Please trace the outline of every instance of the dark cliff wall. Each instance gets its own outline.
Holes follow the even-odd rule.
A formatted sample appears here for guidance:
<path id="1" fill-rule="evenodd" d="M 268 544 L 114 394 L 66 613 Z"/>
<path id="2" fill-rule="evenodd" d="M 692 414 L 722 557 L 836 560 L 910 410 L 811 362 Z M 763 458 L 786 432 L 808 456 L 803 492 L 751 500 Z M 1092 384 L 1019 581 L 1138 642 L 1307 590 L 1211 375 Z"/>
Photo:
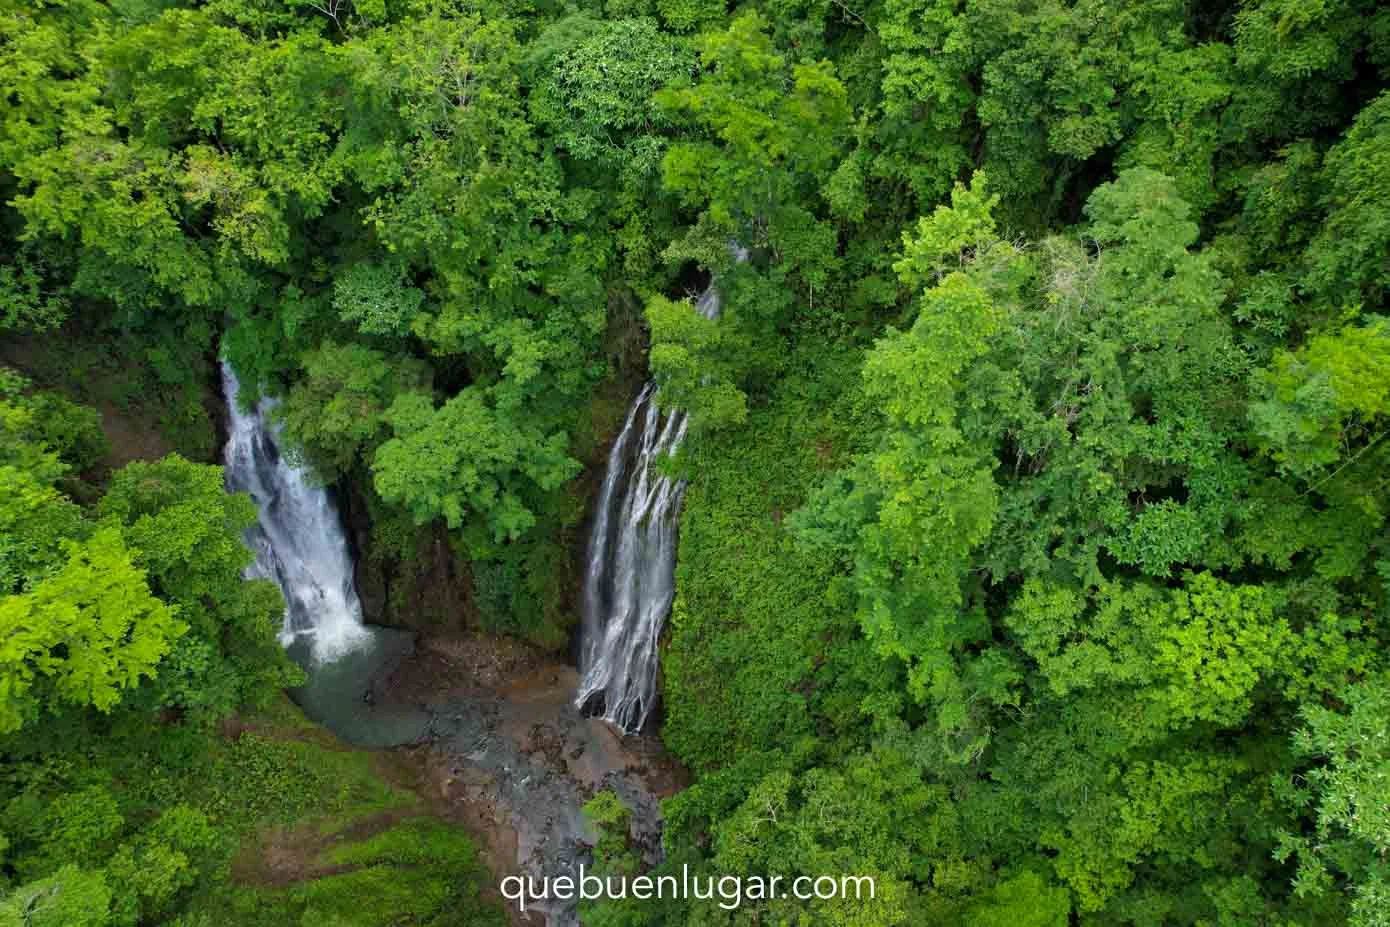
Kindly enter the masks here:
<path id="1" fill-rule="evenodd" d="M 354 478 L 338 488 L 338 499 L 355 559 L 355 579 L 367 622 L 422 631 L 472 630 L 479 627 L 471 574 L 467 560 L 456 552 L 442 526 L 433 525 L 419 528 L 401 523 L 401 516 L 385 511 L 361 478 Z"/>

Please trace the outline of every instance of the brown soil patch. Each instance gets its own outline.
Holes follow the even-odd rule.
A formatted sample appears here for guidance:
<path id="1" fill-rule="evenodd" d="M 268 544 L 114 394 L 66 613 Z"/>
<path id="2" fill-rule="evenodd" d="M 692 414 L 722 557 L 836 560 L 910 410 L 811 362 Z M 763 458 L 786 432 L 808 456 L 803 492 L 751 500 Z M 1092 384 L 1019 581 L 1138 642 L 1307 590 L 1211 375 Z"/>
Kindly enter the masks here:
<path id="1" fill-rule="evenodd" d="M 94 407 L 99 413 L 101 427 L 110 445 L 110 451 L 99 466 L 114 470 L 134 460 L 156 461 L 173 450 L 155 422 L 123 410 L 112 401 L 92 396 L 99 386 L 90 382 L 74 387 L 52 382 L 53 376 L 44 374 L 43 350 L 37 340 L 40 336 L 10 337 L 0 344 L 0 362 L 19 370 L 39 387 L 53 390 L 78 403 Z"/>
<path id="2" fill-rule="evenodd" d="M 100 415 L 102 429 L 110 444 L 110 451 L 106 459 L 107 466 L 113 470 L 135 460 L 154 461 L 161 459 L 173 450 L 154 424 L 139 419 L 122 411 L 109 401 L 100 401 L 94 404 Z"/>
<path id="3" fill-rule="evenodd" d="M 325 859 L 327 851 L 335 845 L 362 841 L 390 829 L 407 818 L 421 816 L 417 809 L 403 808 L 380 812 L 360 819 L 342 831 L 325 835 L 310 825 L 299 825 L 292 828 L 271 828 L 263 830 L 256 841 L 246 844 L 232 863 L 232 876 L 238 883 L 265 888 L 283 888 L 297 883 L 353 871 L 358 866 L 327 863 Z"/>
<path id="4" fill-rule="evenodd" d="M 545 659 L 544 653 L 533 646 L 512 638 L 490 637 L 473 631 L 447 634 L 423 635 L 417 640 L 415 653 L 401 664 L 380 686 L 390 700 L 409 703 L 442 701 L 451 698 L 487 696 L 503 690 L 511 680 L 531 674 Z"/>
<path id="5" fill-rule="evenodd" d="M 505 808 L 498 802 L 498 784 L 485 773 L 473 767 L 456 763 L 448 756 L 427 746 L 400 748 L 377 755 L 377 770 L 385 779 L 420 796 L 432 816 L 464 828 L 477 843 L 482 864 L 492 875 L 492 881 L 484 887 L 481 896 L 504 907 L 511 927 L 544 927 L 544 917 L 537 913 L 521 914 L 513 904 L 502 897 L 499 890 L 502 877 L 522 873 L 518 865 L 518 835 Z"/>

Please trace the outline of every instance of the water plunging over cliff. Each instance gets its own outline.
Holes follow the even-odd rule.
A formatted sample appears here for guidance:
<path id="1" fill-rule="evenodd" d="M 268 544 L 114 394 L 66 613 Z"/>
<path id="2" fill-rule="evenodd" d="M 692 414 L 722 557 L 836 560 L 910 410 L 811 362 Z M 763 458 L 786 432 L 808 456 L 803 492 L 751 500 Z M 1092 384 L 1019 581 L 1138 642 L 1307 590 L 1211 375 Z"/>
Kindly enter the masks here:
<path id="1" fill-rule="evenodd" d="M 227 490 L 249 492 L 257 506 L 258 522 L 246 532 L 246 541 L 255 554 L 255 561 L 246 571 L 247 578 L 272 578 L 283 592 L 287 608 L 280 640 L 288 645 L 300 637 L 308 639 L 315 661 L 330 661 L 369 640 L 354 584 L 352 560 L 338 514 L 326 490 L 310 481 L 304 468 L 292 466 L 279 450 L 279 430 L 269 417 L 275 401 L 264 397 L 252 413 L 243 412 L 238 403 L 238 380 L 226 360 L 221 363 L 224 393 L 229 415 L 229 437 L 224 453 Z"/>
<path id="2" fill-rule="evenodd" d="M 655 382 L 648 382 L 637 397 L 610 452 L 590 536 L 584 586 L 579 669 L 582 675 L 575 702 L 581 709 L 596 713 L 627 732 L 638 732 L 647 722 L 656 698 L 659 635 L 673 600 L 677 527 L 685 483 L 659 474 L 655 464 L 680 446 L 688 427 L 687 415 L 679 410 L 663 416 L 657 405 Z M 697 309 L 706 318 L 716 318 L 721 308 L 721 296 L 713 283 L 698 298 Z M 747 253 L 736 248 L 736 259 L 744 260 Z"/>

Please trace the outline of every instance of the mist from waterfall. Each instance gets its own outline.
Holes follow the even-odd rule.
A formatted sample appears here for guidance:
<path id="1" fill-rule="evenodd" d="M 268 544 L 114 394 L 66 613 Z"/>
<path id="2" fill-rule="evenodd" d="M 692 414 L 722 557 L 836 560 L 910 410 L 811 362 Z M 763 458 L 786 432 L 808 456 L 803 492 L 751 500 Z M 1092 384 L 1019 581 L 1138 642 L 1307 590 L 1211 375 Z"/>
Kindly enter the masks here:
<path id="1" fill-rule="evenodd" d="M 247 530 L 245 540 L 256 556 L 245 577 L 274 579 L 284 595 L 286 610 L 280 639 L 287 646 L 299 638 L 307 639 L 314 661 L 329 662 L 370 641 L 354 583 L 353 562 L 338 513 L 326 489 L 312 482 L 305 468 L 292 466 L 281 451 L 279 429 L 271 416 L 276 401 L 265 396 L 252 412 L 243 412 L 238 401 L 239 383 L 228 361 L 220 362 L 229 420 L 229 438 L 224 452 L 226 489 L 249 493 L 257 506 L 258 523 Z"/>
<path id="2" fill-rule="evenodd" d="M 679 447 L 688 429 L 687 413 L 676 411 L 663 415 L 658 405 L 656 383 L 648 381 L 630 408 L 623 426 L 609 454 L 590 536 L 584 583 L 579 667 L 581 676 L 575 704 L 632 734 L 644 728 L 656 703 L 659 636 L 674 599 L 674 577 L 678 521 L 686 482 L 661 475 L 656 464 Z M 717 318 L 721 308 L 721 295 L 712 282 L 698 298 L 696 308 L 705 318 Z M 734 249 L 737 260 L 746 260 L 746 251 Z"/>

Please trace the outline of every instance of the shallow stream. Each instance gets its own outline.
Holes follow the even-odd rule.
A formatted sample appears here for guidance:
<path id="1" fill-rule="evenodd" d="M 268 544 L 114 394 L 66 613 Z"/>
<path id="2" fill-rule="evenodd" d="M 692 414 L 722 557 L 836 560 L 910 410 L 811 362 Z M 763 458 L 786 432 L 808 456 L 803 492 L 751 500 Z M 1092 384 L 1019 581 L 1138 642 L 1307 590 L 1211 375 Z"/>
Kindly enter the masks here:
<path id="1" fill-rule="evenodd" d="M 400 684 L 428 663 L 431 674 L 441 673 L 438 651 L 417 652 L 417 636 L 407 631 L 369 627 L 370 639 L 329 664 L 315 662 L 307 645 L 293 645 L 289 651 L 305 667 L 309 680 L 292 694 L 306 714 L 352 745 L 375 749 L 408 748 L 423 752 L 435 796 L 457 807 L 499 872 L 533 876 L 575 874 L 580 863 L 588 863 L 597 835 L 583 815 L 582 806 L 597 790 L 612 789 L 632 811 L 630 839 L 651 863 L 660 857 L 660 797 L 674 788 L 677 773 L 656 739 L 621 735 L 604 720 L 582 716 L 572 703 L 577 677 L 574 668 L 558 664 L 544 665 L 491 691 L 475 691 L 460 677 L 451 685 L 446 670 L 435 693 Z M 535 906 L 549 927 L 570 927 L 579 923 L 572 906 Z"/>

